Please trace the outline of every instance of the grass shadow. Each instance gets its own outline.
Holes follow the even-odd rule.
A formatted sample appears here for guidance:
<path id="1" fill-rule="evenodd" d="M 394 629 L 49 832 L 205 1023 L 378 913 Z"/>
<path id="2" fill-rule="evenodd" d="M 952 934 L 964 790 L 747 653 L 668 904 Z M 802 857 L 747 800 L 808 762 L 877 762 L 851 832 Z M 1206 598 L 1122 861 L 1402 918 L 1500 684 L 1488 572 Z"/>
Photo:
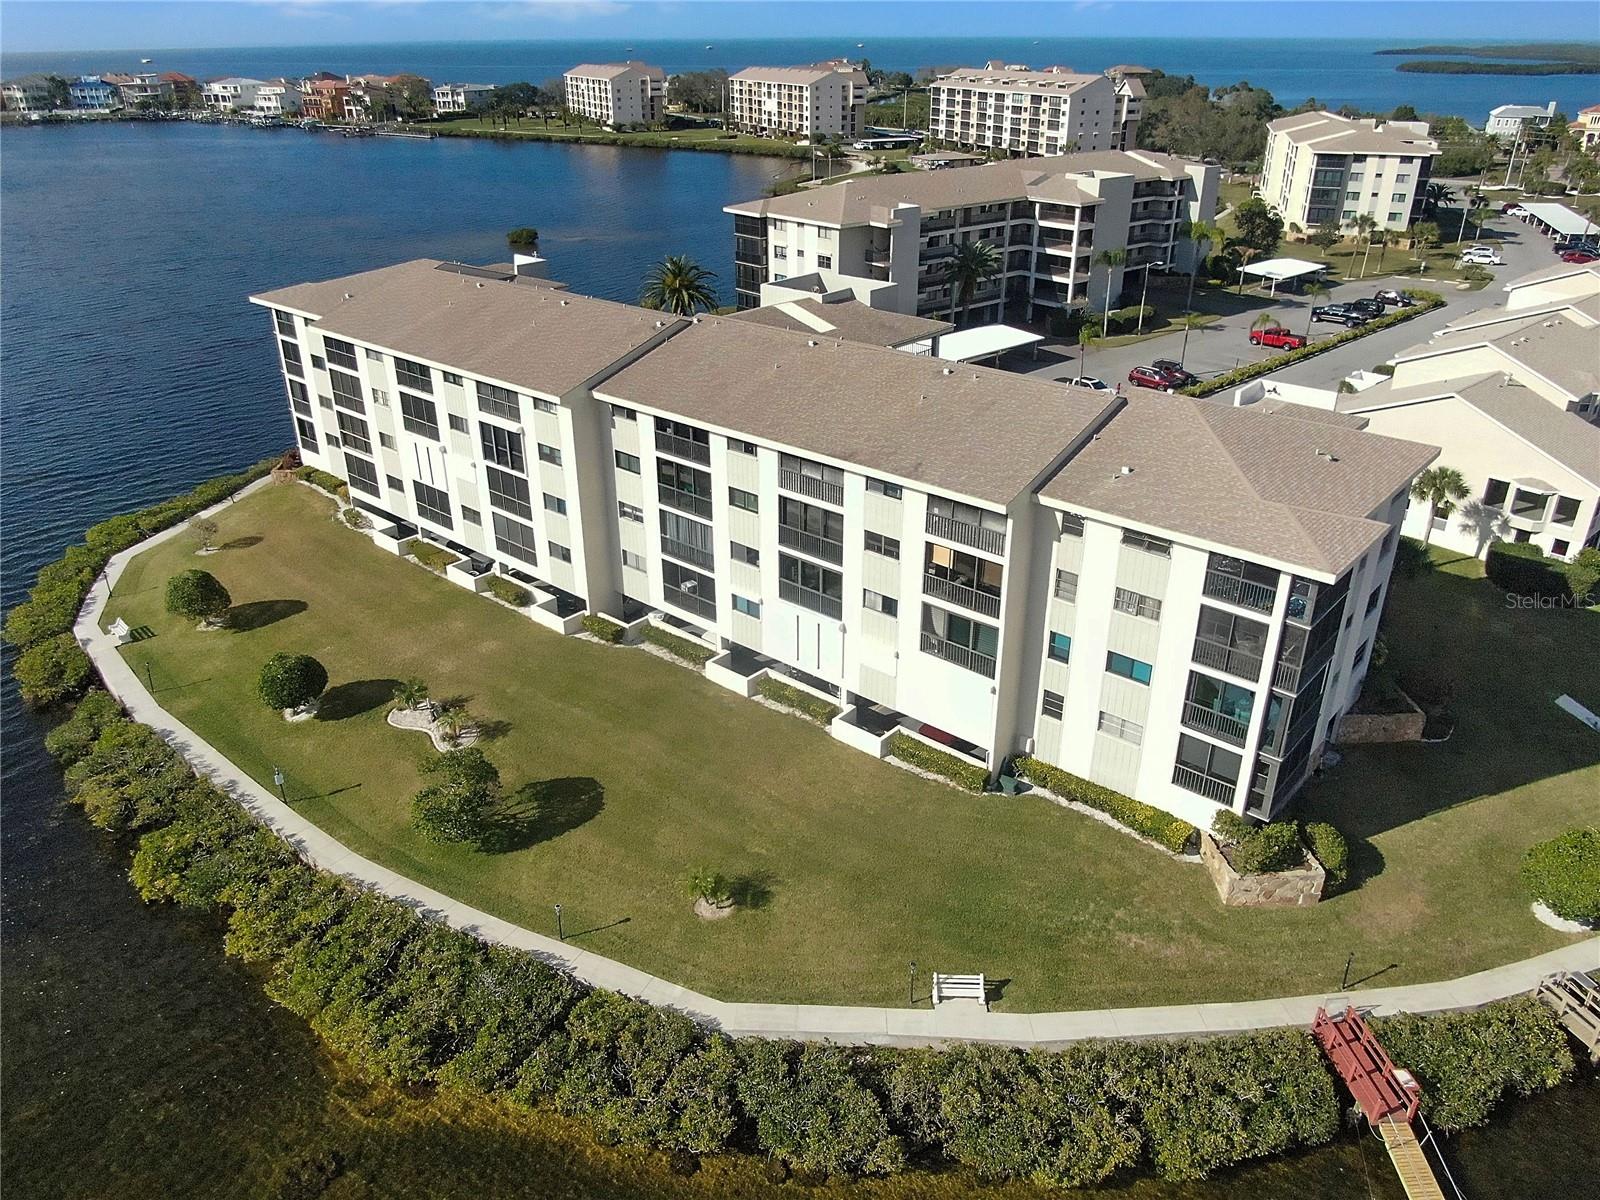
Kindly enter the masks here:
<path id="1" fill-rule="evenodd" d="M 489 853 L 504 853 L 524 849 L 553 839 L 592 820 L 604 809 L 604 788 L 598 781 L 589 777 L 564 777 L 529 783 L 507 796 L 490 819 L 488 829 L 479 847 Z"/>
<path id="2" fill-rule="evenodd" d="M 511 730 L 512 726 L 510 722 L 498 719 L 485 719 L 473 718 L 471 722 L 472 728 L 476 730 L 479 742 L 492 742 L 504 737 Z"/>
<path id="3" fill-rule="evenodd" d="M 245 535 L 221 544 L 216 548 L 223 551 L 249 548 L 259 544 L 265 539 L 259 535 Z"/>
<path id="4" fill-rule="evenodd" d="M 253 631 L 306 611 L 308 607 L 307 602 L 297 599 L 274 599 L 249 602 L 231 607 L 227 615 L 228 627 L 237 632 Z"/>
<path id="5" fill-rule="evenodd" d="M 773 884 L 777 882 L 776 876 L 770 871 L 762 870 L 735 876 L 728 881 L 729 892 L 738 908 L 750 910 L 762 909 L 771 902 L 773 895 Z"/>
<path id="6" fill-rule="evenodd" d="M 391 701 L 401 681 L 383 678 L 354 681 L 338 685 L 324 692 L 319 701 L 317 715 L 318 721 L 337 721 L 362 714 Z"/>

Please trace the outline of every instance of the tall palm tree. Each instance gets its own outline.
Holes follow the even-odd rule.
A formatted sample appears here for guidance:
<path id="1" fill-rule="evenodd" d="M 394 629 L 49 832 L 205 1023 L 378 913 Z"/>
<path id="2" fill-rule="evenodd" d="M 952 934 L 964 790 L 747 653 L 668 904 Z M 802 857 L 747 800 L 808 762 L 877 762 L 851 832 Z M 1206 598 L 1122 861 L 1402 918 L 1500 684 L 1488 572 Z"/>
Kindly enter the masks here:
<path id="1" fill-rule="evenodd" d="M 1252 332 L 1258 329 L 1272 328 L 1280 323 L 1273 312 L 1262 312 L 1253 321 L 1250 328 Z"/>
<path id="2" fill-rule="evenodd" d="M 669 255 L 647 273 L 640 299 L 643 306 L 686 316 L 716 308 L 717 300 L 714 288 L 710 281 L 716 278 L 715 273 L 699 266 L 693 259 L 683 255 Z"/>
<path id="3" fill-rule="evenodd" d="M 955 323 L 957 307 L 960 306 L 963 323 L 968 316 L 974 296 L 983 283 L 999 274 L 1001 269 L 1001 258 L 995 246 L 987 241 L 975 240 L 959 244 L 946 265 L 944 279 L 951 289 L 951 320 Z"/>
<path id="4" fill-rule="evenodd" d="M 1436 466 L 1423 471 L 1413 482 L 1409 492 L 1412 499 L 1429 504 L 1429 518 L 1424 531 L 1424 545 L 1429 544 L 1434 523 L 1440 515 L 1448 517 L 1458 504 L 1467 498 L 1470 492 L 1463 476 L 1457 469 L 1446 466 Z"/>
<path id="5" fill-rule="evenodd" d="M 1080 350 L 1080 363 L 1078 371 L 1079 376 L 1088 376 L 1089 352 L 1092 346 L 1101 339 L 1101 335 L 1097 334 L 1093 331 L 1092 325 L 1086 323 L 1080 324 L 1077 335 L 1077 339 Z"/>
<path id="6" fill-rule="evenodd" d="M 1111 309 L 1110 277 L 1112 271 L 1123 267 L 1128 259 L 1128 253 L 1125 249 L 1115 248 L 1102 251 L 1093 259 L 1094 264 L 1104 268 L 1106 285 L 1103 307 L 1103 325 L 1101 334 L 1102 338 L 1109 335 L 1109 313 Z"/>
<path id="7" fill-rule="evenodd" d="M 1315 310 L 1317 300 L 1330 295 L 1330 289 L 1324 284 L 1318 280 L 1313 279 L 1305 284 L 1302 289 L 1302 294 L 1307 298 L 1308 315 L 1305 336 L 1309 342 L 1312 320 L 1311 313 Z"/>
<path id="8" fill-rule="evenodd" d="M 1442 183 L 1431 182 L 1425 186 L 1424 199 L 1424 213 L 1430 217 L 1436 216 L 1441 205 L 1453 198 L 1454 192 L 1450 187 Z"/>
<path id="9" fill-rule="evenodd" d="M 1364 278 L 1367 264 L 1368 255 L 1370 251 L 1372 234 L 1377 225 L 1376 218 L 1368 213 L 1360 213 L 1355 220 L 1358 239 L 1362 241 L 1364 245 L 1362 264 L 1359 277 Z"/>
<path id="10" fill-rule="evenodd" d="M 1221 246 L 1224 240 L 1224 233 L 1217 224 L 1204 222 L 1185 222 L 1180 231 L 1181 236 L 1192 242 L 1193 252 L 1188 291 L 1185 306 L 1186 310 L 1192 309 L 1192 302 L 1197 275 L 1204 258 L 1214 248 Z"/>

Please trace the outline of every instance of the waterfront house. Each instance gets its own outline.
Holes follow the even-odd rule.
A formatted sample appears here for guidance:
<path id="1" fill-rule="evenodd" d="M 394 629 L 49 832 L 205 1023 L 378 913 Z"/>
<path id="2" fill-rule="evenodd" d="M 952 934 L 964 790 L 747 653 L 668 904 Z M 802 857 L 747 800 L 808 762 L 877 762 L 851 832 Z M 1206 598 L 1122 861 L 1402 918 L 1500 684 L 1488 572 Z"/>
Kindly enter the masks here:
<path id="1" fill-rule="evenodd" d="M 53 110 L 51 76 L 35 73 L 18 77 L 0 84 L 0 98 L 6 111 L 22 113 L 45 113 Z"/>
<path id="2" fill-rule="evenodd" d="M 1309 231 L 1326 222 L 1350 228 L 1362 214 L 1373 217 L 1378 229 L 1404 230 L 1422 215 L 1433 160 L 1440 151 L 1425 122 L 1347 118 L 1331 112 L 1311 112 L 1282 117 L 1268 124 L 1268 138 L 1257 194 L 1286 221 Z"/>
<path id="3" fill-rule="evenodd" d="M 741 663 L 759 655 L 800 686 L 830 697 L 845 711 L 830 727 L 839 739 L 879 754 L 895 729 L 994 771 L 1022 751 L 1205 826 L 1221 807 L 1269 818 L 1302 786 L 1366 673 L 1411 479 L 1435 457 L 1433 447 L 1361 432 L 1357 420 L 1285 407 L 1268 415 L 1178 396 L 1117 396 L 902 352 L 852 311 L 834 330 L 796 328 L 828 315 L 813 308 L 777 321 L 671 315 L 573 294 L 512 272 L 422 260 L 251 297 L 268 310 L 303 461 L 349 481 L 351 500 L 380 527 L 434 541 L 580 610 L 657 620 Z"/>
<path id="4" fill-rule="evenodd" d="M 268 119 L 294 118 L 300 114 L 302 106 L 302 93 L 298 84 L 287 79 L 281 78 L 263 82 L 256 90 L 256 94 L 249 110 L 252 116 Z"/>
<path id="5" fill-rule="evenodd" d="M 929 87 L 929 136 L 936 142 L 974 149 L 999 150 L 1021 156 L 1050 156 L 1078 151 L 1133 149 L 1145 91 L 1136 74 L 1078 73 L 1059 66 L 1038 71 L 991 61 L 985 68 L 964 68 L 939 76 Z"/>
<path id="6" fill-rule="evenodd" d="M 845 59 L 797 67 L 747 67 L 728 79 L 725 124 L 729 130 L 768 137 L 810 139 L 827 137 L 854 138 L 863 131 L 868 82 L 865 73 Z"/>
<path id="7" fill-rule="evenodd" d="M 588 120 L 607 127 L 659 123 L 665 116 L 665 71 L 661 68 L 637 61 L 605 64 L 580 64 L 563 75 L 566 107 Z"/>
<path id="8" fill-rule="evenodd" d="M 260 89 L 270 86 L 267 81 L 243 77 L 226 77 L 209 81 L 203 85 L 202 96 L 204 105 L 212 111 L 246 113 L 254 111 Z"/>
<path id="9" fill-rule="evenodd" d="M 461 114 L 477 111 L 487 104 L 495 89 L 493 84 L 447 83 L 436 86 L 432 89 L 432 102 L 436 114 Z"/>
<path id="10" fill-rule="evenodd" d="M 1592 152 L 1600 147 L 1600 103 L 1580 110 L 1574 124 L 1582 140 L 1583 149 Z"/>
<path id="11" fill-rule="evenodd" d="M 300 101 L 302 118 L 320 121 L 343 121 L 346 114 L 346 102 L 350 93 L 350 86 L 340 77 L 321 77 L 309 79 L 302 83 Z"/>
<path id="12" fill-rule="evenodd" d="M 73 110 L 100 112 L 110 112 L 122 107 L 120 91 L 116 85 L 100 76 L 94 75 L 77 76 L 68 86 Z"/>
<path id="13" fill-rule="evenodd" d="M 1503 142 L 1516 142 L 1527 133 L 1547 128 L 1555 118 L 1557 102 L 1552 100 L 1545 107 L 1511 104 L 1500 105 L 1489 111 L 1484 133 Z"/>

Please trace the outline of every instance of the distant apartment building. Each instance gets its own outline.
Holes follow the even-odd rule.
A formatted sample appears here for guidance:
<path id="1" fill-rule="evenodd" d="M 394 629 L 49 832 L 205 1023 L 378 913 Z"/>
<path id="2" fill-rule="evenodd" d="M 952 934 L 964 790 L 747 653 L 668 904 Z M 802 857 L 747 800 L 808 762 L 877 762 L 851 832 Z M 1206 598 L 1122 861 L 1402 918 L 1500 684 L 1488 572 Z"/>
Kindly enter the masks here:
<path id="1" fill-rule="evenodd" d="M 853 138 L 863 131 L 868 82 L 865 73 L 848 61 L 840 60 L 799 67 L 749 67 L 728 78 L 726 125 L 732 131 L 770 137 L 815 139 L 825 137 Z"/>
<path id="2" fill-rule="evenodd" d="M 254 109 L 260 89 L 270 86 L 267 81 L 243 77 L 226 77 L 205 82 L 202 87 L 202 99 L 206 108 L 221 112 L 249 112 Z"/>
<path id="3" fill-rule="evenodd" d="M 946 262 L 962 242 L 985 241 L 998 251 L 1001 270 L 978 289 L 966 319 L 979 323 L 1003 319 L 1009 311 L 1031 321 L 1056 308 L 1115 306 L 1124 289 L 1161 265 L 1186 270 L 1194 247 L 1183 235 L 1187 223 L 1210 220 L 1215 213 L 1219 168 L 1152 152 L 1106 151 L 1037 159 L 1010 160 L 959 169 L 854 178 L 780 197 L 743 202 L 724 209 L 734 216 L 736 299 L 740 309 L 762 305 L 766 286 L 813 279 L 824 292 L 847 288 L 869 306 L 936 318 L 963 316 L 946 277 Z M 1127 251 L 1126 263 L 1110 269 L 1097 264 L 1097 256 L 1108 249 Z"/>
<path id="4" fill-rule="evenodd" d="M 1557 104 L 1553 99 L 1544 107 L 1510 104 L 1498 106 L 1490 111 L 1485 127 L 1485 134 L 1504 142 L 1515 142 L 1528 132 L 1546 128 L 1554 121 Z"/>
<path id="5" fill-rule="evenodd" d="M 7 111 L 23 113 L 42 113 L 52 111 L 53 105 L 51 93 L 52 89 L 50 76 L 42 74 L 27 74 L 0 84 L 0 97 Z"/>
<path id="6" fill-rule="evenodd" d="M 301 115 L 307 119 L 321 121 L 341 121 L 345 119 L 345 105 L 350 93 L 350 86 L 339 78 L 312 78 L 301 85 Z"/>
<path id="7" fill-rule="evenodd" d="M 1257 194 L 1286 221 L 1308 231 L 1330 220 L 1342 227 L 1352 227 L 1363 214 L 1371 216 L 1379 229 L 1403 230 L 1420 217 L 1438 143 L 1429 137 L 1427 122 L 1354 119 L 1327 112 L 1311 112 L 1280 118 L 1268 124 L 1268 137 Z"/>
<path id="8" fill-rule="evenodd" d="M 263 82 L 257 89 L 249 111 L 253 116 L 270 119 L 280 119 L 297 117 L 301 114 L 303 98 L 299 85 L 287 79 L 276 79 Z"/>
<path id="9" fill-rule="evenodd" d="M 774 318 L 682 318 L 581 296 L 509 272 L 424 260 L 253 296 L 268 310 L 303 460 L 340 477 L 392 549 L 418 535 L 463 555 L 457 582 L 475 589 L 489 572 L 517 579 L 558 617 L 590 611 L 663 625 L 717 653 L 707 675 L 741 691 L 755 663 L 839 705 L 833 736 L 882 757 L 896 731 L 997 771 L 1021 751 L 1203 825 L 1222 807 L 1270 818 L 1306 780 L 1365 675 L 1411 478 L 1435 457 L 1432 447 L 1360 432 L 1351 420 L 1289 409 L 1267 415 L 1177 396 L 1121 397 L 906 353 L 888 344 L 927 325 L 856 305 L 801 303 Z"/>
<path id="10" fill-rule="evenodd" d="M 476 111 L 485 105 L 495 90 L 494 85 L 466 83 L 446 83 L 433 87 L 432 100 L 435 112 L 441 114 L 462 114 Z"/>
<path id="11" fill-rule="evenodd" d="M 110 112 L 122 107 L 120 92 L 116 85 L 97 75 L 84 75 L 72 80 L 69 87 L 72 108 L 76 110 L 99 112 Z"/>
<path id="12" fill-rule="evenodd" d="M 1581 139 L 1583 147 L 1586 151 L 1593 151 L 1600 146 L 1600 105 L 1594 105 L 1580 110 L 1574 123 L 1577 132 Z"/>
<path id="13" fill-rule="evenodd" d="M 1038 71 L 991 61 L 985 68 L 963 69 L 938 77 L 929 87 L 930 112 L 928 134 L 935 141 L 971 149 L 999 150 L 1018 156 L 1039 157 L 1083 151 L 1132 149 L 1142 109 L 1143 85 L 1135 75 L 1082 74 L 1057 66 Z"/>
<path id="14" fill-rule="evenodd" d="M 594 123 L 610 127 L 657 123 L 664 119 L 666 78 L 663 68 L 635 61 L 606 64 L 581 64 L 566 72 L 563 77 L 566 107 Z"/>

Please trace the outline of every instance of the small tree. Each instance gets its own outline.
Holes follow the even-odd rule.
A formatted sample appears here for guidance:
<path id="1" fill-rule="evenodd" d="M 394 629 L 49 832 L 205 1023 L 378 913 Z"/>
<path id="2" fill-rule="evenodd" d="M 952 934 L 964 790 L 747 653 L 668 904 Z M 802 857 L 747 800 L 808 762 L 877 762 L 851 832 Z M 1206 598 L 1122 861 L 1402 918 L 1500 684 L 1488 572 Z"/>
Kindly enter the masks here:
<path id="1" fill-rule="evenodd" d="M 94 675 L 93 664 L 71 633 L 61 633 L 34 644 L 22 653 L 15 662 L 13 672 L 24 701 L 33 707 L 45 707 L 76 696 L 87 688 Z"/>
<path id="2" fill-rule="evenodd" d="M 197 516 L 190 521 L 188 527 L 200 540 L 202 550 L 209 551 L 215 549 L 215 541 L 219 531 L 217 523 L 211 519 Z"/>
<path id="3" fill-rule="evenodd" d="M 413 677 L 401 682 L 395 689 L 394 698 L 403 708 L 416 711 L 431 710 L 429 687 L 425 681 L 419 678 Z"/>
<path id="4" fill-rule="evenodd" d="M 417 793 L 413 800 L 413 826 L 425 839 L 438 843 L 482 842 L 490 830 L 494 808 L 500 797 L 501 781 L 498 769 L 477 747 L 447 751 L 424 761 L 421 767 L 422 773 L 433 781 Z"/>
<path id="5" fill-rule="evenodd" d="M 533 227 L 518 227 L 510 231 L 507 236 L 508 243 L 513 247 L 537 250 L 539 239 L 539 231 Z"/>
<path id="6" fill-rule="evenodd" d="M 714 906 L 723 906 L 731 902 L 731 890 L 726 879 L 719 873 L 702 866 L 691 870 L 685 880 L 685 887 L 691 899 L 698 901 L 702 900 Z"/>
<path id="7" fill-rule="evenodd" d="M 1424 546 L 1430 544 L 1433 525 L 1440 516 L 1448 517 L 1459 503 L 1468 497 L 1469 489 L 1460 471 L 1447 466 L 1436 466 L 1421 472 L 1413 482 L 1410 491 L 1411 498 L 1429 505 L 1429 518 L 1424 530 Z"/>
<path id="8" fill-rule="evenodd" d="M 457 704 L 439 706 L 434 715 L 435 727 L 446 742 L 453 746 L 458 744 L 463 733 L 471 727 L 471 719 L 465 708 Z"/>
<path id="9" fill-rule="evenodd" d="M 166 606 L 168 612 L 194 620 L 204 622 L 209 626 L 219 626 L 231 605 L 231 597 L 226 588 L 211 574 L 202 570 L 195 569 L 182 572 L 170 578 L 167 585 Z"/>
<path id="10" fill-rule="evenodd" d="M 1330 248 L 1342 240 L 1343 234 L 1337 221 L 1330 217 L 1317 225 L 1307 240 L 1312 244 L 1325 249 Z"/>
<path id="11" fill-rule="evenodd" d="M 277 710 L 294 710 L 301 709 L 313 702 L 327 686 L 328 678 L 326 670 L 318 660 L 308 655 L 279 652 L 270 657 L 261 669 L 258 681 L 258 694 L 265 705 Z"/>

